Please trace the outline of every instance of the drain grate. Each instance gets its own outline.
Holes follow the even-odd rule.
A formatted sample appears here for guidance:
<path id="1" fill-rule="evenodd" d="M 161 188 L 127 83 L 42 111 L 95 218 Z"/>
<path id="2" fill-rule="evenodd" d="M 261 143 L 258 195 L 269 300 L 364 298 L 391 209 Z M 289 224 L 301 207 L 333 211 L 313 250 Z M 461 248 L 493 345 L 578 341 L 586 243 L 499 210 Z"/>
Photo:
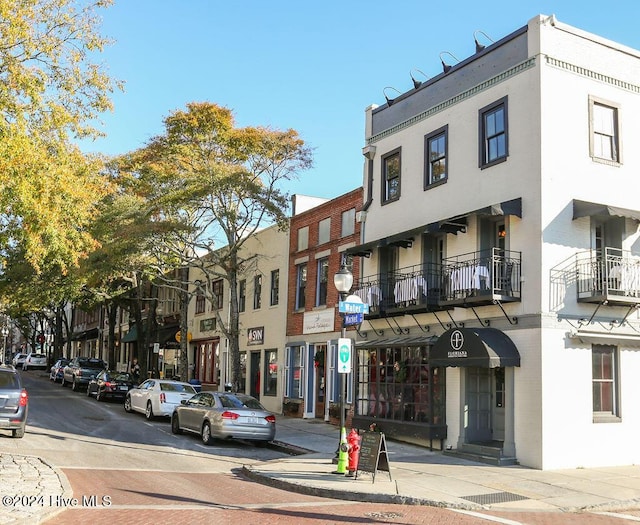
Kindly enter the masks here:
<path id="1" fill-rule="evenodd" d="M 530 498 L 528 498 L 517 494 L 506 492 L 499 492 L 495 493 L 491 493 L 469 496 L 461 498 L 478 504 L 484 505 L 517 501 L 526 500 Z"/>

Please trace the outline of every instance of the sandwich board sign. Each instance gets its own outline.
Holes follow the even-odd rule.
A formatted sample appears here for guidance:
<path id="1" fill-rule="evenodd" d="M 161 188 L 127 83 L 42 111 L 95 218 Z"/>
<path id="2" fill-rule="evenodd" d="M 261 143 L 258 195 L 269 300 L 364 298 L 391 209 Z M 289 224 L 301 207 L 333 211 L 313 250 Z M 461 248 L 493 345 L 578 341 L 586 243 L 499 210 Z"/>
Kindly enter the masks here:
<path id="1" fill-rule="evenodd" d="M 360 452 L 355 478 L 358 478 L 358 472 L 370 472 L 372 475 L 372 483 L 374 483 L 377 471 L 384 471 L 388 472 L 390 481 L 392 481 L 384 433 L 370 431 L 372 432 L 365 432 L 362 437 Z"/>

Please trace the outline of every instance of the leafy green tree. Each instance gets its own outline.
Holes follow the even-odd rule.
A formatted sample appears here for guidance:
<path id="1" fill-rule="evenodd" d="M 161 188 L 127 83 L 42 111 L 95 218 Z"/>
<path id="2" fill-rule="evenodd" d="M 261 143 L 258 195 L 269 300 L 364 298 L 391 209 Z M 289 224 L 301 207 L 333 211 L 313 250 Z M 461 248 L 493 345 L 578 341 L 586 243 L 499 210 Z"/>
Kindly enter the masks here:
<path id="1" fill-rule="evenodd" d="M 110 5 L 110 0 L 79 1 L 71 0 L 0 0 L 0 208 L 0 257 L 6 256 L 6 251 L 20 244 L 26 261 L 39 273 L 46 264 L 65 273 L 97 246 L 86 229 L 95 216 L 96 202 L 111 189 L 101 171 L 102 162 L 99 158 L 82 155 L 76 140 L 94 137 L 99 134 L 95 126 L 101 113 L 111 108 L 110 94 L 120 85 L 110 79 L 95 59 L 108 41 L 98 33 L 98 11 Z"/>
<path id="2" fill-rule="evenodd" d="M 176 110 L 164 119 L 165 132 L 151 140 L 146 147 L 128 156 L 128 161 L 121 164 L 121 176 L 135 179 L 139 185 L 146 187 L 157 220 L 165 225 L 150 253 L 154 253 L 158 262 L 157 275 L 166 275 L 174 268 L 197 267 L 206 279 L 202 289 L 209 300 L 214 301 L 212 282 L 220 278 L 226 280 L 230 296 L 230 316 L 224 320 L 217 311 L 217 323 L 229 343 L 232 382 L 237 387 L 240 379 L 239 326 L 237 283 L 246 261 L 241 254 L 246 240 L 259 229 L 276 223 L 284 229 L 288 226 L 288 210 L 290 199 L 284 188 L 287 183 L 312 165 L 311 152 L 295 130 L 275 130 L 263 127 L 236 127 L 231 110 L 209 102 L 188 103 L 185 110 Z M 186 348 L 187 340 L 186 309 L 194 283 L 186 281 L 187 274 L 183 271 L 182 278 L 175 285 L 180 287 L 182 300 L 182 362 L 186 364 Z"/>

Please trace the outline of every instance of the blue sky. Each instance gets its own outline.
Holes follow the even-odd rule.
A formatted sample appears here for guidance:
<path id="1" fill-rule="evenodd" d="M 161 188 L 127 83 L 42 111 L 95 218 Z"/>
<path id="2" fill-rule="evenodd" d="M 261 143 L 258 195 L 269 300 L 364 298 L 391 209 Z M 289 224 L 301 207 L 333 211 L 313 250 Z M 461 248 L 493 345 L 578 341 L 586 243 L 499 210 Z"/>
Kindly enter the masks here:
<path id="1" fill-rule="evenodd" d="M 474 53 L 473 33 L 479 29 L 495 41 L 521 27 L 537 14 L 555 14 L 559 21 L 640 50 L 640 1 L 628 0 L 606 3 L 571 0 L 541 1 L 488 0 L 480 1 L 432 2 L 428 0 L 365 1 L 351 0 L 309 2 L 302 0 L 116 0 L 113 6 L 102 12 L 102 33 L 116 41 L 100 56 L 112 77 L 125 81 L 125 92 L 114 94 L 115 111 L 103 117 L 105 137 L 83 149 L 116 155 L 142 147 L 150 138 L 162 132 L 162 118 L 192 101 L 210 101 L 232 109 L 238 126 L 268 126 L 279 129 L 295 128 L 314 151 L 314 167 L 286 187 L 288 192 L 332 198 L 359 187 L 362 183 L 364 132 L 364 109 L 371 104 L 384 104 L 383 88 L 390 86 L 404 93 L 412 87 L 410 71 L 418 69 L 430 78 L 442 72 L 439 53 L 446 50 L 462 60 Z M 398 93 L 390 88 L 386 93 L 392 97 Z M 417 80 L 425 78 L 415 71 Z M 489 43 L 482 34 L 480 42 Z"/>

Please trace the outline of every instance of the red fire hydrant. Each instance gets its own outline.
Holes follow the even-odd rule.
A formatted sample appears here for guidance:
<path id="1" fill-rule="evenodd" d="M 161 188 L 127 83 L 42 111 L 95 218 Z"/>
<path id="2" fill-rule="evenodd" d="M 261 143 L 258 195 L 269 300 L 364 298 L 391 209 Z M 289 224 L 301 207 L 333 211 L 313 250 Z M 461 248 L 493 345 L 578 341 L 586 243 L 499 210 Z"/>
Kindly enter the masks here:
<path id="1" fill-rule="evenodd" d="M 348 455 L 348 472 L 347 476 L 354 476 L 358 466 L 361 437 L 355 429 L 352 429 L 347 437 Z"/>

